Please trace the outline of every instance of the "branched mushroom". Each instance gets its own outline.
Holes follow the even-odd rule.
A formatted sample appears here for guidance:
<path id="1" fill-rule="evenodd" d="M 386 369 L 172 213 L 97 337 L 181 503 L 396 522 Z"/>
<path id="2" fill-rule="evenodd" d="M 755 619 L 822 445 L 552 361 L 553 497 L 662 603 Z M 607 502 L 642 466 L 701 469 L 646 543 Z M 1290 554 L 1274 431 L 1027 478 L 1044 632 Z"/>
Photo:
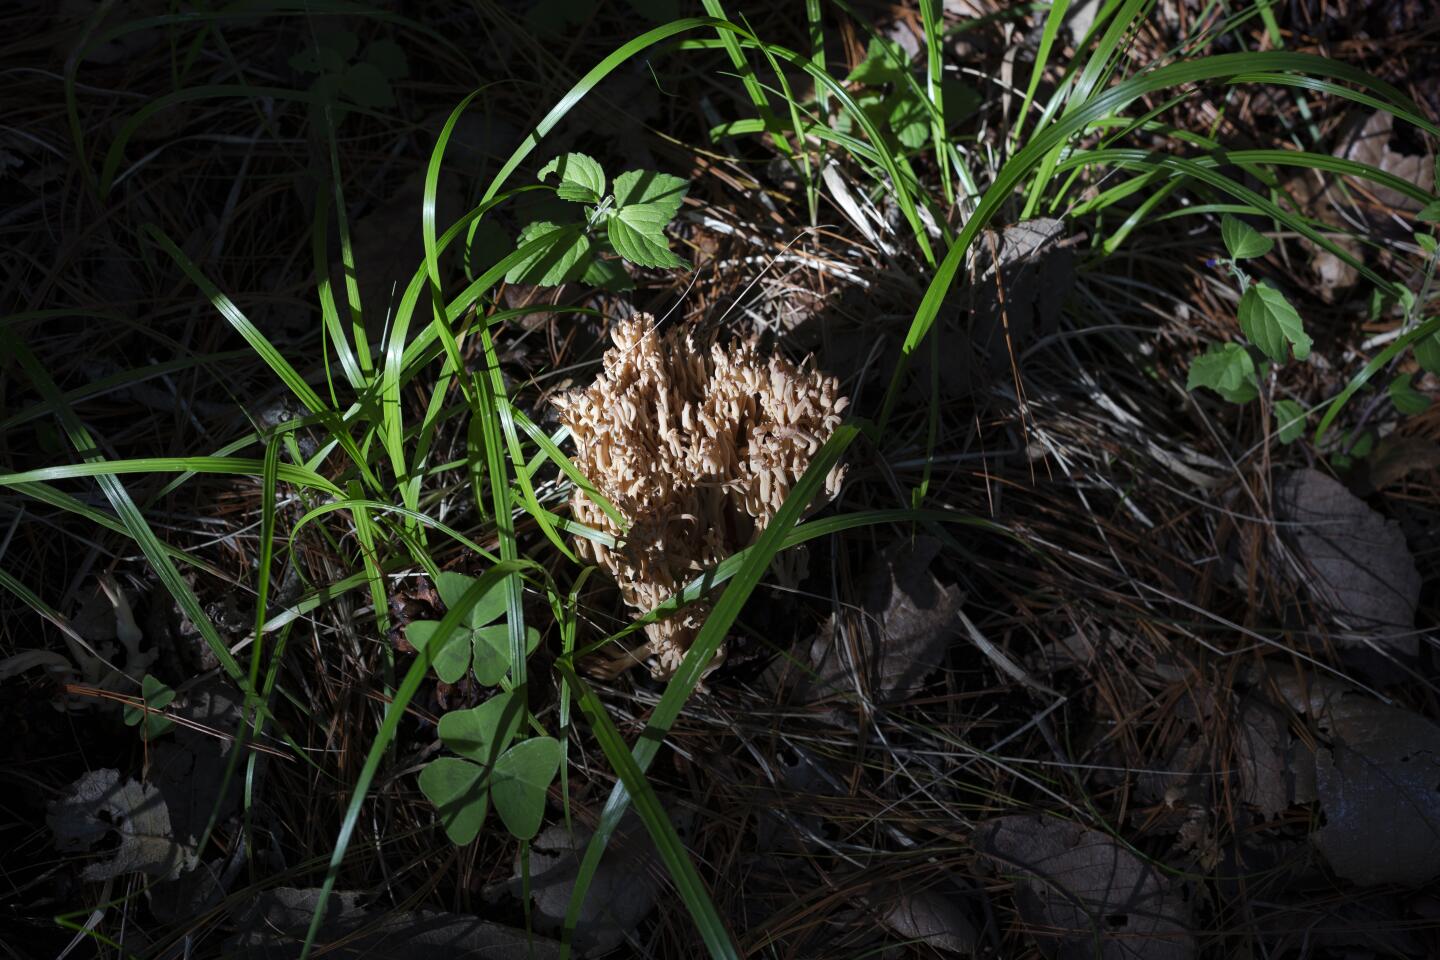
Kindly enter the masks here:
<path id="1" fill-rule="evenodd" d="M 614 549 L 581 538 L 576 550 L 613 576 L 627 605 L 646 612 L 682 589 L 695 575 L 752 543 L 770 521 L 815 454 L 839 424 L 848 399 L 838 395 L 838 380 L 815 371 L 808 360 L 798 366 L 781 356 L 763 356 L 755 339 L 704 351 L 688 335 L 655 333 L 652 317 L 640 314 L 612 329 L 613 346 L 604 354 L 602 373 L 591 386 L 556 398 L 560 417 L 575 439 L 575 464 L 630 524 L 625 532 L 582 490 L 576 489 L 571 502 L 574 519 L 618 538 Z M 652 675 L 666 679 L 677 669 L 708 609 L 702 600 L 646 628 L 648 643 L 611 663 L 612 674 L 650 657 Z M 845 469 L 837 465 L 826 478 L 825 498 L 837 495 Z"/>

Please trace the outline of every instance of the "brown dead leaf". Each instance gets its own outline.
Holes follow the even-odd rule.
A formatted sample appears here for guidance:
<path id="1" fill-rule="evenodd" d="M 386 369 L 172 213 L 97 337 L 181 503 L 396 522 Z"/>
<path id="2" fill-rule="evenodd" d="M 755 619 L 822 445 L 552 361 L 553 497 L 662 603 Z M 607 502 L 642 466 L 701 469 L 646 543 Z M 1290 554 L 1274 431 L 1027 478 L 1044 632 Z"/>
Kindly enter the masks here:
<path id="1" fill-rule="evenodd" d="M 1310 468 L 1285 473 L 1274 485 L 1274 511 L 1281 538 L 1292 551 L 1308 591 L 1353 635 L 1336 637 L 1343 646 L 1366 647 L 1374 639 L 1392 651 L 1414 657 L 1418 652 L 1418 639 L 1412 631 L 1422 581 L 1399 526 L 1377 513 L 1333 478 Z"/>
<path id="2" fill-rule="evenodd" d="M 1394 116 L 1385 110 L 1367 111 L 1363 122 L 1353 127 L 1351 133 L 1342 139 L 1334 152 L 1336 156 L 1377 167 L 1413 184 L 1425 191 L 1433 191 L 1435 170 L 1433 155 L 1412 155 L 1392 148 L 1391 144 L 1394 127 Z M 1418 211 L 1421 205 L 1410 197 L 1388 188 L 1365 183 L 1365 187 L 1383 205 L 1406 211 Z"/>
<path id="3" fill-rule="evenodd" d="M 958 632 L 959 589 L 942 583 L 929 571 L 930 564 L 941 548 L 937 540 L 921 537 L 893 544 L 872 563 L 862 580 L 863 610 L 861 629 L 848 632 L 854 648 L 842 642 L 832 617 L 812 642 L 804 668 L 784 659 L 773 666 L 768 676 L 775 685 L 792 682 L 796 699 L 806 703 L 855 692 L 857 679 L 876 701 L 887 702 L 913 694 L 941 664 L 948 643 Z"/>
<path id="4" fill-rule="evenodd" d="M 1189 932 L 1191 910 L 1183 891 L 1112 838 L 1078 824 L 1039 815 L 1015 815 L 982 823 L 972 838 L 977 851 L 993 862 L 1001 874 L 1015 878 L 1017 908 L 1039 947 L 1046 955 L 1064 960 L 1181 960 L 1194 956 L 1196 946 Z"/>
<path id="5" fill-rule="evenodd" d="M 104 880 L 134 872 L 165 878 L 174 878 L 194 862 L 193 852 L 175 842 L 166 804 L 159 791 L 128 778 L 121 782 L 119 771 L 113 768 L 87 772 L 71 785 L 64 796 L 50 805 L 47 822 L 54 833 L 56 846 L 60 851 L 87 851 L 114 832 L 119 835 L 119 845 L 110 859 L 87 865 L 80 875 L 87 880 Z"/>

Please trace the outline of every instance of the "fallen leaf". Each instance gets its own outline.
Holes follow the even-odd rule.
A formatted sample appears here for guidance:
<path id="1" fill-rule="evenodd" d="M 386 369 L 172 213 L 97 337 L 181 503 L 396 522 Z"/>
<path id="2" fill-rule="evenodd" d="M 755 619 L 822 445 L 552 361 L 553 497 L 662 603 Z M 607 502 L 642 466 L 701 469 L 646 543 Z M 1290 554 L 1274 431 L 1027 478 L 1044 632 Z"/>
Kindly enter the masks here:
<path id="1" fill-rule="evenodd" d="M 1292 709 L 1309 717 L 1317 735 L 1314 753 L 1315 790 L 1325 822 L 1311 837 L 1336 873 L 1359 884 L 1403 883 L 1417 885 L 1440 875 L 1440 725 L 1400 707 L 1383 704 L 1338 681 L 1284 671 L 1273 675 L 1275 687 Z M 1297 739 L 1296 752 L 1306 750 Z"/>
<path id="2" fill-rule="evenodd" d="M 541 937 L 528 937 L 526 931 L 485 921 L 477 917 L 422 910 L 410 912 L 367 911 L 360 906 L 360 893 L 337 891 L 331 895 L 316 942 L 317 954 L 336 958 L 383 957 L 387 960 L 441 960 L 458 957 L 467 960 L 509 960 L 519 957 L 547 960 L 559 957 L 559 944 Z M 225 943 L 223 956 L 235 960 L 291 960 L 300 956 L 302 943 L 320 893 L 318 889 L 277 888 L 266 892 L 232 912 L 235 925 L 241 932 Z"/>
<path id="3" fill-rule="evenodd" d="M 1274 510 L 1281 537 L 1292 551 L 1304 575 L 1305 584 L 1317 601 L 1355 634 L 1336 637 L 1342 646 L 1367 648 L 1374 638 L 1392 651 L 1413 657 L 1418 654 L 1418 638 L 1412 631 L 1422 580 L 1398 524 L 1388 521 L 1334 479 L 1312 468 L 1288 472 L 1274 484 Z"/>
<path id="4" fill-rule="evenodd" d="M 941 546 L 936 539 L 921 537 L 900 541 L 884 551 L 868 569 L 862 581 L 862 628 L 849 632 L 855 650 L 841 640 L 832 618 L 813 639 L 804 668 L 786 659 L 774 664 L 769 674 L 772 684 L 794 683 L 794 696 L 801 702 L 812 702 L 839 694 L 854 693 L 857 674 L 863 686 L 876 701 L 892 701 L 915 693 L 941 664 L 948 643 L 961 629 L 956 614 L 960 606 L 960 592 L 955 586 L 942 584 L 928 569 Z"/>
<path id="5" fill-rule="evenodd" d="M 62 851 L 88 851 L 112 832 L 119 834 L 119 845 L 110 859 L 89 864 L 81 873 L 85 880 L 104 880 L 134 872 L 170 879 L 193 865 L 193 853 L 174 841 L 167 805 L 158 790 L 127 778 L 122 782 L 116 769 L 103 769 L 88 772 L 75 781 L 61 799 L 50 804 L 46 820 L 55 835 L 56 848 Z"/>
<path id="6" fill-rule="evenodd" d="M 882 924 L 899 936 L 912 943 L 922 943 L 938 949 L 956 953 L 973 953 L 977 940 L 977 932 L 959 898 L 935 887 L 907 890 L 905 884 L 887 884 L 865 898 L 877 913 Z"/>
<path id="7" fill-rule="evenodd" d="M 649 835 L 640 819 L 631 810 L 620 822 L 594 875 L 576 925 L 573 943 L 585 955 L 596 956 L 619 946 L 653 908 L 659 890 L 662 868 Z M 549 930 L 559 930 L 564 922 L 579 865 L 593 831 L 576 824 L 573 835 L 561 823 L 548 826 L 532 843 L 530 856 L 531 892 L 539 923 Z M 518 869 L 511 885 L 517 895 L 522 887 Z"/>
<path id="8" fill-rule="evenodd" d="M 1252 696 L 1242 703 L 1236 725 L 1235 746 L 1237 753 L 1242 797 L 1245 802 L 1259 808 L 1266 819 L 1273 818 L 1293 805 L 1312 802 L 1316 799 L 1314 759 L 1308 750 L 1298 749 L 1285 716 L 1272 705 Z"/>
<path id="9" fill-rule="evenodd" d="M 1425 191 L 1433 191 L 1435 171 L 1434 157 L 1429 155 L 1411 155 L 1391 148 L 1391 142 L 1394 129 L 1394 116 L 1383 110 L 1373 110 L 1364 112 L 1365 120 L 1344 137 L 1334 152 L 1336 156 L 1377 167 L 1415 185 Z M 1364 189 L 1372 193 L 1381 204 L 1401 210 L 1417 212 L 1422 206 L 1419 202 L 1395 190 L 1365 182 Z"/>
<path id="10" fill-rule="evenodd" d="M 1180 960 L 1194 956 L 1195 944 L 1189 933 L 1191 911 L 1183 892 L 1156 870 L 1107 835 L 1076 824 L 1039 815 L 1015 815 L 981 823 L 972 840 L 977 851 L 993 862 L 1002 874 L 1016 878 L 1016 906 L 1043 953 L 1064 960 Z"/>

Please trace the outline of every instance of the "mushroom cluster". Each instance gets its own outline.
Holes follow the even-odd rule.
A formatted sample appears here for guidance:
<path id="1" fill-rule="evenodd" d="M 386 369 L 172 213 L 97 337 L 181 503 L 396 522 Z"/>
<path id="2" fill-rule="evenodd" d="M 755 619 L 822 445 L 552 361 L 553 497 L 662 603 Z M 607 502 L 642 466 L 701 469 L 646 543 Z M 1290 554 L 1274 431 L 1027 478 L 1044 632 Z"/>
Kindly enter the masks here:
<path id="1" fill-rule="evenodd" d="M 646 612 L 681 590 L 693 577 L 754 542 L 774 515 L 815 454 L 839 424 L 848 399 L 838 395 L 838 381 L 815 370 L 808 359 L 799 366 L 778 355 L 763 356 L 755 339 L 704 349 L 678 330 L 659 336 L 652 316 L 641 314 L 612 327 L 613 346 L 604 353 L 602 373 L 591 386 L 555 398 L 560 418 L 574 438 L 576 466 L 629 523 L 622 529 L 580 488 L 570 502 L 575 520 L 616 537 L 615 549 L 582 538 L 576 550 L 614 578 L 627 605 Z M 701 600 L 646 628 L 648 642 L 614 664 L 615 672 L 649 657 L 653 676 L 667 679 L 678 667 L 708 609 Z M 826 500 L 837 495 L 844 471 L 839 465 L 825 479 Z"/>

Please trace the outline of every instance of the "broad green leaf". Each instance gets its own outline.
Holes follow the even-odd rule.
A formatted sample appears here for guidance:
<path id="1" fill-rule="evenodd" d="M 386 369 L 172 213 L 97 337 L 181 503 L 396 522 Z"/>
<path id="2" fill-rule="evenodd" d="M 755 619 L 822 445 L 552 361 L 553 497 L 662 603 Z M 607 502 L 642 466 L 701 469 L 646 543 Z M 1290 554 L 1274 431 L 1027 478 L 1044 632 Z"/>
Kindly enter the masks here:
<path id="1" fill-rule="evenodd" d="M 1229 214 L 1224 214 L 1221 221 L 1222 238 L 1231 258 L 1237 260 L 1254 258 L 1264 256 L 1273 248 L 1274 243 L 1272 239 L 1263 235 L 1245 222 Z"/>
<path id="2" fill-rule="evenodd" d="M 1417 245 L 1427 254 L 1433 255 L 1437 249 L 1437 242 L 1435 237 L 1430 234 L 1422 233 L 1414 233 L 1414 239 Z"/>
<path id="3" fill-rule="evenodd" d="M 558 770 L 562 753 L 559 741 L 549 737 L 536 737 L 513 745 L 496 763 L 491 780 L 491 793 L 498 814 L 511 834 L 522 840 L 533 838 L 539 830 L 545 811 L 546 793 Z"/>
<path id="4" fill-rule="evenodd" d="M 614 196 L 617 207 L 623 207 L 644 204 L 652 205 L 665 212 L 667 222 L 678 212 L 688 191 L 689 183 L 682 178 L 654 171 L 634 170 L 617 175 L 614 182 Z"/>
<path id="5" fill-rule="evenodd" d="M 552 173 L 558 173 L 557 195 L 562 199 L 585 203 L 598 204 L 605 195 L 606 177 L 599 163 L 585 154 L 577 153 L 567 153 L 553 159 L 539 171 L 538 177 L 542 182 Z"/>
<path id="6" fill-rule="evenodd" d="M 1415 390 L 1411 382 L 1412 377 L 1409 373 L 1393 379 L 1387 389 L 1390 398 L 1397 410 L 1406 415 L 1417 415 L 1425 412 L 1430 407 L 1431 399 Z"/>
<path id="7" fill-rule="evenodd" d="M 581 280 L 586 284 L 614 292 L 622 292 L 634 288 L 634 282 L 619 260 L 592 257 Z"/>
<path id="8" fill-rule="evenodd" d="M 490 765 L 519 731 L 524 713 L 524 706 L 515 690 L 498 693 L 474 709 L 451 711 L 443 716 L 438 725 L 438 734 L 447 747 L 461 756 L 485 767 Z"/>
<path id="9" fill-rule="evenodd" d="M 503 585 L 490 588 L 470 610 L 468 622 L 473 627 L 479 627 L 491 623 L 504 613 L 506 606 L 506 592 Z M 447 608 L 457 605 L 465 593 L 475 582 L 476 578 L 451 571 L 442 571 L 436 580 L 436 589 Z"/>
<path id="10" fill-rule="evenodd" d="M 366 48 L 365 59 L 372 64 L 390 81 L 408 76 L 408 61 L 402 48 L 392 40 L 381 39 L 372 43 Z"/>
<path id="11" fill-rule="evenodd" d="M 455 683 L 465 674 L 470 665 L 472 654 L 472 642 L 467 642 L 468 636 L 456 636 L 450 640 L 433 660 L 432 665 L 437 676 L 446 683 Z M 440 624 L 434 621 L 414 620 L 406 626 L 406 639 L 418 650 L 422 651 L 436 641 L 436 630 Z M 468 635 L 470 629 L 458 626 L 455 632 Z"/>
<path id="12" fill-rule="evenodd" d="M 975 113 L 983 103 L 982 97 L 974 87 L 955 78 L 945 77 L 941 82 L 942 101 L 945 123 L 948 128 L 960 123 Z"/>
<path id="13" fill-rule="evenodd" d="M 1305 332 L 1299 315 L 1280 291 L 1262 282 L 1256 282 L 1247 287 L 1239 306 L 1239 322 L 1246 336 L 1271 359 L 1282 363 L 1288 359 L 1291 344 L 1296 359 L 1303 360 L 1309 355 L 1312 342 Z"/>
<path id="14" fill-rule="evenodd" d="M 449 839 L 454 843 L 462 846 L 474 840 L 483 824 L 488 806 L 488 798 L 480 783 L 485 772 L 480 766 L 465 760 L 447 757 L 435 759 L 422 769 L 418 778 L 420 789 L 436 809 Z"/>
<path id="15" fill-rule="evenodd" d="M 1440 333 L 1433 333 L 1416 341 L 1413 346 L 1415 359 L 1425 371 L 1440 376 Z"/>
<path id="16" fill-rule="evenodd" d="M 1273 411 L 1276 421 L 1276 431 L 1281 443 L 1288 445 L 1296 440 L 1304 433 L 1307 415 L 1303 406 L 1295 401 L 1286 399 L 1277 401 L 1274 405 Z"/>
<path id="17" fill-rule="evenodd" d="M 381 108 L 394 106 L 396 101 L 389 81 L 379 67 L 369 62 L 362 62 L 348 66 L 345 70 L 341 82 L 341 89 L 348 99 L 363 106 L 373 108 Z"/>
<path id="18" fill-rule="evenodd" d="M 1440 200 L 1435 200 L 1427 204 L 1417 215 L 1417 220 L 1424 222 L 1440 222 Z"/>
<path id="19" fill-rule="evenodd" d="M 872 85 L 896 81 L 904 77 L 909 68 L 908 57 L 898 42 L 878 37 L 872 37 L 869 42 L 866 58 L 852 70 L 846 78 L 845 83 L 864 83 Z"/>
<path id="20" fill-rule="evenodd" d="M 667 239 L 663 231 L 670 218 L 660 204 L 638 204 L 620 208 L 612 214 L 608 221 L 608 234 L 611 245 L 622 257 L 641 266 L 681 268 L 689 265 L 669 250 Z"/>
<path id="21" fill-rule="evenodd" d="M 554 286 L 576 279 L 583 272 L 585 255 L 589 250 L 590 242 L 579 225 L 558 226 L 545 220 L 529 223 L 521 232 L 517 247 L 542 237 L 550 241 L 514 265 L 506 274 L 506 282 Z"/>
<path id="22" fill-rule="evenodd" d="M 886 122 L 901 144 L 910 149 L 916 149 L 923 146 L 929 137 L 931 128 L 930 117 L 926 104 L 917 99 L 908 89 L 902 89 L 889 99 L 886 109 Z"/>
<path id="23" fill-rule="evenodd" d="M 477 680 L 483 685 L 492 686 L 498 684 L 508 671 L 511 665 L 508 630 L 506 623 L 477 629 L 473 632 L 473 669 Z M 537 648 L 540 638 L 538 630 L 533 627 L 526 627 L 526 656 Z"/>
<path id="24" fill-rule="evenodd" d="M 1242 345 L 1234 343 L 1213 344 L 1206 353 L 1192 361 L 1187 380 L 1187 389 L 1192 391 L 1200 387 L 1206 387 L 1213 390 L 1229 402 L 1246 403 L 1259 395 L 1254 362 L 1248 352 Z"/>

